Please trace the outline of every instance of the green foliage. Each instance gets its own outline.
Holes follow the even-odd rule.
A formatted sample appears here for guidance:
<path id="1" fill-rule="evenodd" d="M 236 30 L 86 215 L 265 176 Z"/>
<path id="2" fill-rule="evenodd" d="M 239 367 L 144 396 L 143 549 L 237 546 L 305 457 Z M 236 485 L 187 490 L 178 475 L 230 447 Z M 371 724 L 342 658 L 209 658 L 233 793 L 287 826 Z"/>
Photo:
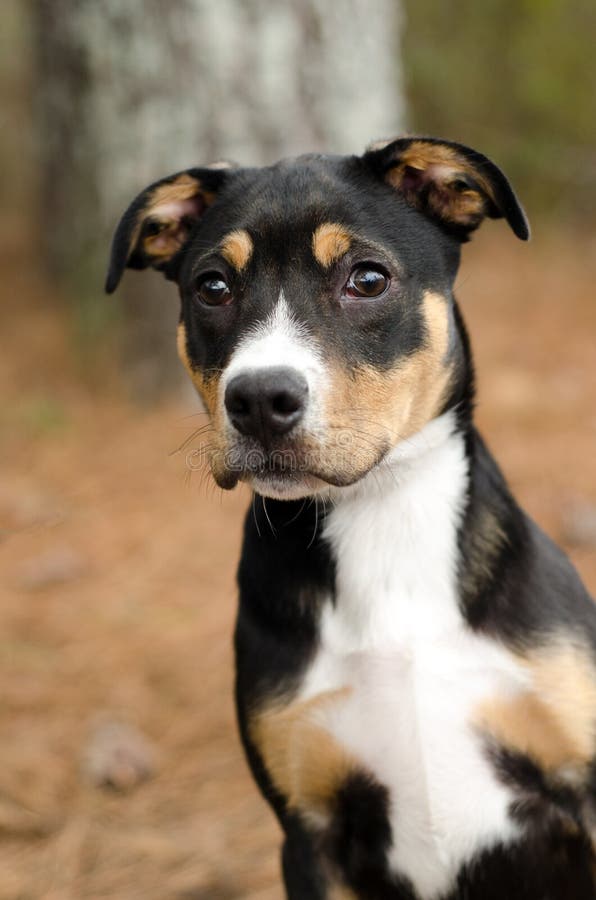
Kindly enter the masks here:
<path id="1" fill-rule="evenodd" d="M 28 432 L 36 436 L 62 431 L 69 426 L 69 417 L 66 407 L 56 397 L 43 393 L 38 393 L 25 397 L 19 409 L 18 421 L 20 425 L 25 427 Z"/>
<path id="2" fill-rule="evenodd" d="M 407 18 L 403 42 L 411 130 L 418 132 L 442 135 L 470 144 L 496 160 L 511 177 L 529 211 L 564 220 L 592 216 L 596 190 L 596 2 L 590 0 L 404 0 Z"/>

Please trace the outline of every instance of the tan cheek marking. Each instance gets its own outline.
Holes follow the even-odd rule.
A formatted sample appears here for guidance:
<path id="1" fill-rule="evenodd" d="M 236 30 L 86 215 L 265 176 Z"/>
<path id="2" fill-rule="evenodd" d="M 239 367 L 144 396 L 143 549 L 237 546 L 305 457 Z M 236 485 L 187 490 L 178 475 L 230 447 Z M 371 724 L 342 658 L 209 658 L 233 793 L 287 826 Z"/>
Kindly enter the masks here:
<path id="1" fill-rule="evenodd" d="M 447 356 L 449 341 L 448 306 L 445 297 L 428 292 L 422 302 L 427 331 L 427 337 L 423 347 L 406 359 L 401 361 L 389 372 L 378 370 L 371 366 L 363 366 L 352 372 L 336 371 L 332 376 L 332 387 L 327 402 L 327 417 L 332 442 L 340 431 L 352 435 L 350 449 L 355 473 L 368 467 L 373 463 L 381 448 L 385 449 L 413 435 L 438 414 L 445 399 L 452 372 Z"/>
<path id="2" fill-rule="evenodd" d="M 206 453 L 214 479 L 220 487 L 232 488 L 235 484 L 238 478 L 229 472 L 226 461 L 226 455 L 227 445 L 223 417 L 223 413 L 219 399 L 219 386 L 221 375 L 220 371 L 207 378 L 199 369 L 194 368 L 188 356 L 186 331 L 183 323 L 179 323 L 177 331 L 177 342 L 178 354 L 207 410 L 212 428 L 204 434 L 205 442 L 201 449 Z"/>
<path id="3" fill-rule="evenodd" d="M 231 232 L 224 238 L 221 244 L 221 252 L 224 257 L 236 271 L 240 272 L 245 269 L 251 259 L 254 248 L 253 242 L 249 234 L 244 230 L 240 229 Z"/>
<path id="4" fill-rule="evenodd" d="M 558 641 L 520 661 L 531 677 L 532 688 L 512 699 L 496 698 L 484 702 L 477 711 L 475 719 L 477 725 L 506 747 L 529 756 L 545 769 L 551 771 L 567 766 L 587 766 L 593 758 L 596 747 L 596 669 L 587 648 L 573 643 Z"/>
<path id="5" fill-rule="evenodd" d="M 187 336 L 184 322 L 179 322 L 177 329 L 177 348 L 178 356 L 189 374 L 192 377 L 193 372 L 187 350 Z"/>
<path id="6" fill-rule="evenodd" d="M 312 247 L 315 258 L 324 268 L 328 268 L 348 252 L 351 244 L 351 234 L 342 226 L 335 223 L 324 223 L 316 229 L 313 235 L 312 243 Z"/>
<path id="7" fill-rule="evenodd" d="M 329 691 L 309 701 L 300 701 L 283 706 L 277 703 L 255 715 L 251 724 L 251 735 L 262 755 L 267 769 L 276 787 L 287 799 L 289 806 L 307 813 L 328 814 L 337 791 L 356 767 L 355 763 L 338 743 L 317 721 L 317 714 L 330 704 L 346 695 L 346 690 Z"/>
<path id="8" fill-rule="evenodd" d="M 218 397 L 219 375 L 215 375 L 210 378 L 206 378 L 200 370 L 193 367 L 188 355 L 187 348 L 187 338 L 185 326 L 183 322 L 178 324 L 177 333 L 177 347 L 178 355 L 203 401 L 215 425 L 218 418 Z"/>
<path id="9" fill-rule="evenodd" d="M 423 312 L 427 333 L 425 344 L 421 349 L 396 367 L 389 378 L 387 387 L 395 438 L 402 439 L 416 433 L 438 414 L 445 399 L 452 372 L 451 364 L 448 359 L 449 335 L 449 322 L 448 301 L 443 296 L 429 292 L 423 298 Z"/>

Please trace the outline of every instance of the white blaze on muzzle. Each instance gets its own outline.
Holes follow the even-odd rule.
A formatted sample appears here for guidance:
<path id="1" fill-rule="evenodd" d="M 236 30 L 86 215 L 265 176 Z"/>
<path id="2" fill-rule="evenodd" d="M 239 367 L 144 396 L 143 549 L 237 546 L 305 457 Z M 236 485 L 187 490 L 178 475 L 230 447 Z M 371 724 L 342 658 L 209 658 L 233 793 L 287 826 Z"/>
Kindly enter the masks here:
<path id="1" fill-rule="evenodd" d="M 219 400 L 228 429 L 233 429 L 224 402 L 226 388 L 234 378 L 240 375 L 257 373 L 262 370 L 277 367 L 296 370 L 308 383 L 308 399 L 301 425 L 302 429 L 311 433 L 320 428 L 322 421 L 321 408 L 326 379 L 326 371 L 320 353 L 306 327 L 296 321 L 281 290 L 277 304 L 266 320 L 253 327 L 240 342 L 224 372 L 219 384 Z"/>

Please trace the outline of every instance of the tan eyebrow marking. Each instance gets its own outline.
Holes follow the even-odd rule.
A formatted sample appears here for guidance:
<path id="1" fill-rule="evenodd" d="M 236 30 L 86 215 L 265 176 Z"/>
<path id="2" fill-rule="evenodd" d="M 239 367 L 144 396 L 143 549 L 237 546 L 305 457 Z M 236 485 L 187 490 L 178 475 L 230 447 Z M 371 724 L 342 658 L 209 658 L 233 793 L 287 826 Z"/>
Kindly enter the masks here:
<path id="1" fill-rule="evenodd" d="M 221 253 L 234 269 L 240 272 L 246 267 L 250 260 L 254 249 L 253 241 L 247 231 L 242 229 L 238 229 L 227 234 L 221 243 Z"/>
<path id="2" fill-rule="evenodd" d="M 312 245 L 314 255 L 316 259 L 324 268 L 328 268 L 335 262 L 347 253 L 351 244 L 351 234 L 341 225 L 336 223 L 328 222 L 319 226 L 313 234 Z"/>

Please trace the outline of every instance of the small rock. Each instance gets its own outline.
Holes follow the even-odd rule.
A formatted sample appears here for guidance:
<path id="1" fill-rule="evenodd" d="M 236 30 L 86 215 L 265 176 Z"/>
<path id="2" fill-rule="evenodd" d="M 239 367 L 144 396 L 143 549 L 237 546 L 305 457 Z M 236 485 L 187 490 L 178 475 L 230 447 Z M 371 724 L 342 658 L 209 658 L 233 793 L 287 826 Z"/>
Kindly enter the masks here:
<path id="1" fill-rule="evenodd" d="M 157 756 L 155 747 L 135 726 L 119 720 L 101 717 L 95 724 L 84 752 L 82 765 L 84 776 L 96 786 L 110 788 L 124 792 L 132 789 L 142 782 L 153 776 L 156 768 Z"/>
<path id="2" fill-rule="evenodd" d="M 47 817 L 45 818 L 39 813 L 22 805 L 18 801 L 0 795 L 0 836 L 26 838 L 32 839 L 46 837 L 57 827 L 57 823 Z"/>
<path id="3" fill-rule="evenodd" d="M 67 546 L 53 548 L 23 562 L 17 571 L 16 580 L 19 586 L 24 589 L 30 591 L 40 590 L 53 585 L 69 582 L 79 578 L 84 574 L 87 568 L 86 562 L 80 554 L 72 548 Z"/>
<path id="4" fill-rule="evenodd" d="M 583 499 L 579 499 L 568 503 L 562 514 L 561 530 L 563 539 L 568 545 L 588 547 L 596 547 L 596 504 L 590 502 Z"/>
<path id="5" fill-rule="evenodd" d="M 12 482 L 0 481 L 0 515 L 7 531 L 12 532 L 38 525 L 52 526 L 61 523 L 66 517 L 66 511 L 62 500 L 28 482 L 10 480 Z"/>

